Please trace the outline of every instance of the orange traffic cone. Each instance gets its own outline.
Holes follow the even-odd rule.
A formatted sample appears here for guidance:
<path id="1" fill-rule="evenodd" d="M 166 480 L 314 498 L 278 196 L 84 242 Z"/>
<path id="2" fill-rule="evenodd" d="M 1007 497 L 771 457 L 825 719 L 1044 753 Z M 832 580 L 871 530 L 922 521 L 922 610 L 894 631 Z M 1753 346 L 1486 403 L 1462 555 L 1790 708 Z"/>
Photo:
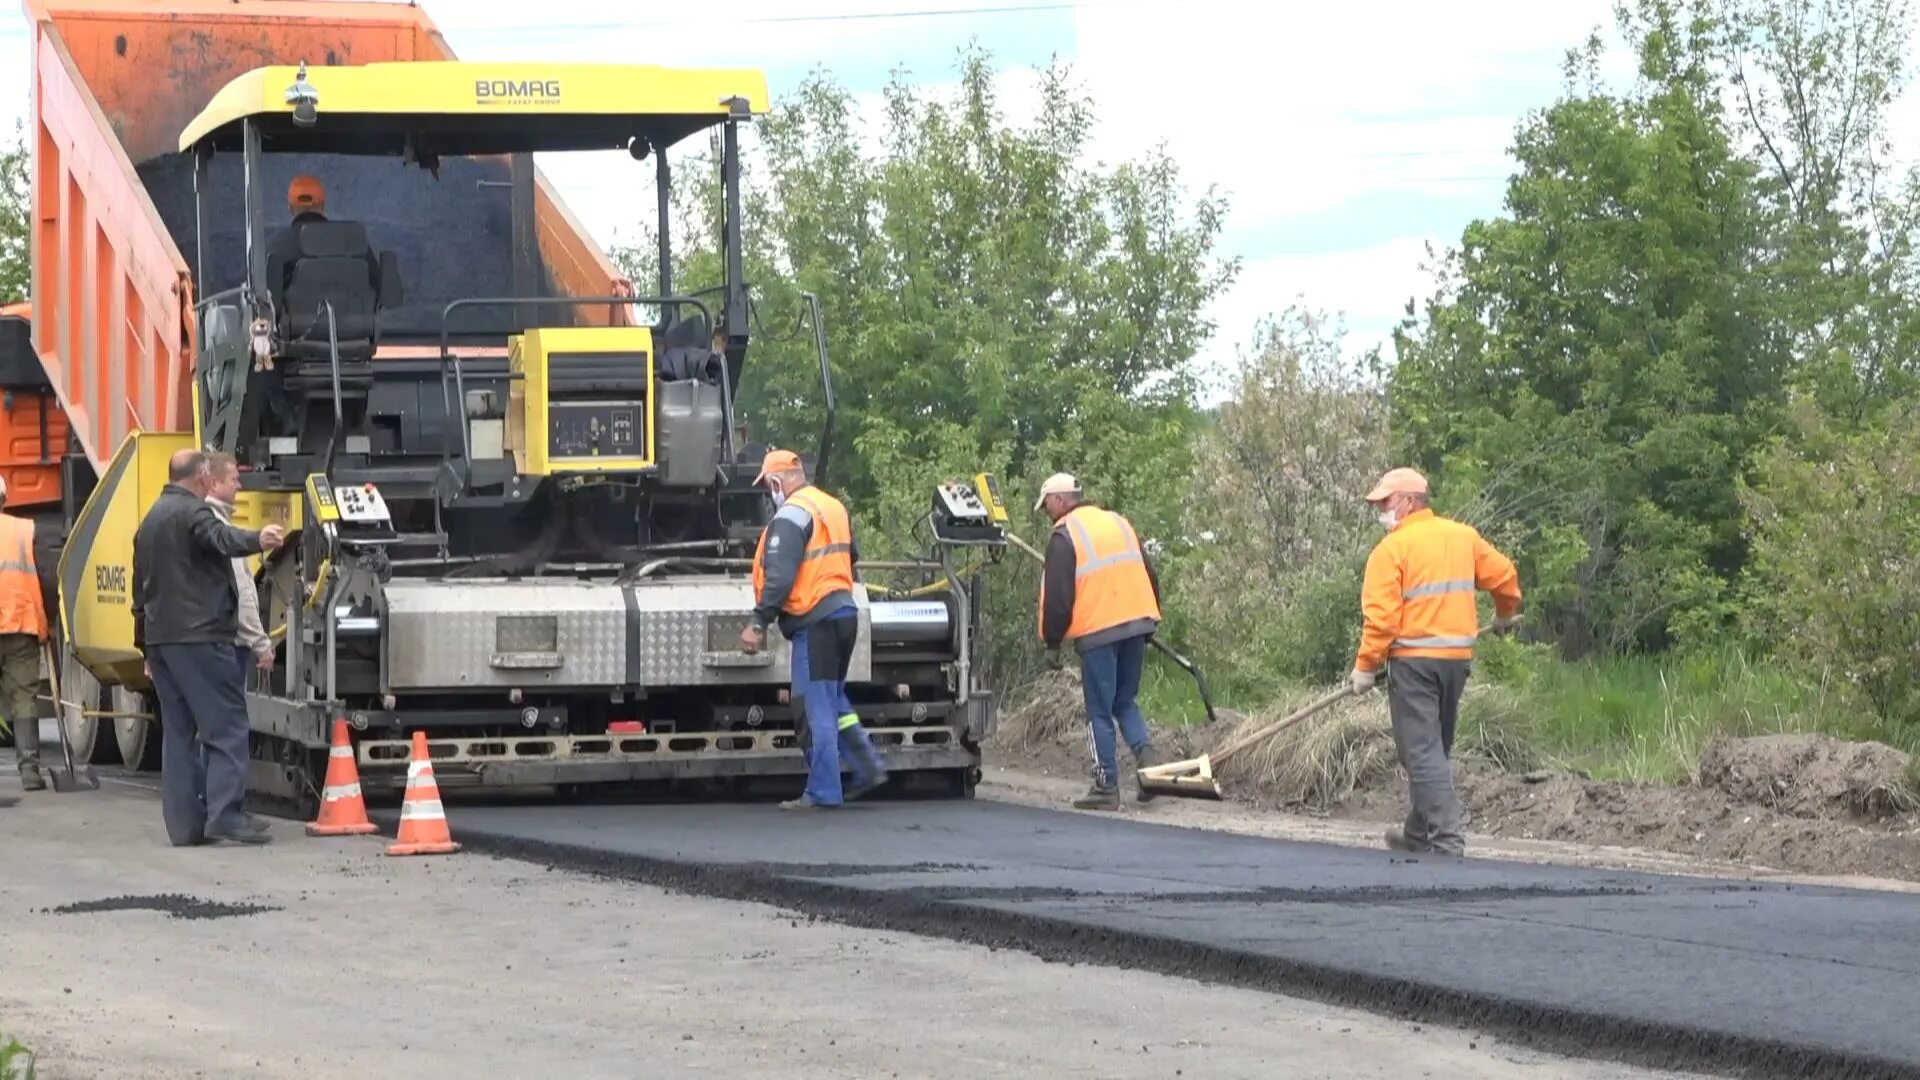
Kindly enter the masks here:
<path id="1" fill-rule="evenodd" d="M 413 733 L 407 784 L 395 843 L 388 847 L 386 854 L 392 856 L 454 853 L 460 850 L 460 845 L 452 840 L 432 768 L 425 732 L 417 731 Z"/>
<path id="2" fill-rule="evenodd" d="M 306 833 L 311 836 L 363 835 L 376 832 L 377 828 L 368 818 L 345 719 L 336 718 L 318 819 L 306 826 Z"/>

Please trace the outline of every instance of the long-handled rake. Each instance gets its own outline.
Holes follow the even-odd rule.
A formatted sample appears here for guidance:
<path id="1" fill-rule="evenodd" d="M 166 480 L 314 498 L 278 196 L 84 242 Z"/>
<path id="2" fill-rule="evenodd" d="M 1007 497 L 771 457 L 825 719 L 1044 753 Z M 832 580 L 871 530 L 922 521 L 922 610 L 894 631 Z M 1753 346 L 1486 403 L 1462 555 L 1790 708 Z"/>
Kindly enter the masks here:
<path id="1" fill-rule="evenodd" d="M 1141 791 L 1167 795 L 1220 800 L 1223 794 L 1213 773 L 1214 766 L 1298 723 L 1318 714 L 1355 693 L 1350 683 L 1292 713 L 1232 742 L 1217 751 L 1194 758 L 1149 767 L 1138 771 L 1136 777 Z M 1477 636 L 1492 632 L 1492 627 L 1483 627 Z"/>
<path id="2" fill-rule="evenodd" d="M 1323 711 L 1354 693 L 1351 685 L 1346 685 L 1290 714 L 1230 743 L 1219 750 L 1193 758 L 1149 767 L 1138 771 L 1136 776 L 1140 791 L 1176 796 L 1220 800 L 1223 794 L 1214 776 L 1213 767 L 1291 726 Z"/>

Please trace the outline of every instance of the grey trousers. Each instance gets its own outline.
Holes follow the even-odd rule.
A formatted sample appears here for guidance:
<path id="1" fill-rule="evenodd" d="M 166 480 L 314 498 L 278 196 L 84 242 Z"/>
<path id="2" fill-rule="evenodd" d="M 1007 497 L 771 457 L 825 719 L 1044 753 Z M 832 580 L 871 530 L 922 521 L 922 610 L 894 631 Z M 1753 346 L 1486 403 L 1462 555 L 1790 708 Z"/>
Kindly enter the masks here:
<path id="1" fill-rule="evenodd" d="M 23 774 L 40 766 L 40 742 L 37 695 L 38 691 L 41 642 L 36 635 L 29 633 L 0 634 L 0 707 L 4 707 L 7 722 L 13 733 L 17 759 Z"/>
<path id="2" fill-rule="evenodd" d="M 248 827 L 245 809 L 249 729 L 243 686 L 243 673 L 232 644 L 193 644 L 150 645 L 147 652 L 163 726 L 162 763 L 163 816 L 170 842 L 179 847 L 203 842 L 208 833 L 237 833 Z"/>
<path id="3" fill-rule="evenodd" d="M 1458 705 L 1472 666 L 1469 660 L 1399 659 L 1389 661 L 1389 701 L 1392 726 L 1400 763 L 1410 777 L 1410 809 L 1405 826 L 1406 839 L 1451 854 L 1464 853 L 1460 805 L 1453 781 L 1449 758 L 1458 716 Z"/>

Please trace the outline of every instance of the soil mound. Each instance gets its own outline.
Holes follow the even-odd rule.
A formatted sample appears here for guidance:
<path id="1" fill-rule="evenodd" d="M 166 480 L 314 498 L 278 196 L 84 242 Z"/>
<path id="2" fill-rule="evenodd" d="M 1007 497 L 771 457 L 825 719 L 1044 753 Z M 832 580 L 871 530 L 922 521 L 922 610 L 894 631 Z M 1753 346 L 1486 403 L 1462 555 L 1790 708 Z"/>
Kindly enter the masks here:
<path id="1" fill-rule="evenodd" d="M 1703 787 L 1717 788 L 1733 798 L 1799 818 L 1853 817 L 1878 822 L 1920 807 L 1905 779 L 1911 758 L 1909 754 L 1877 742 L 1850 742 L 1819 735 L 1779 735 L 1714 741 L 1702 751 L 1698 780 Z"/>

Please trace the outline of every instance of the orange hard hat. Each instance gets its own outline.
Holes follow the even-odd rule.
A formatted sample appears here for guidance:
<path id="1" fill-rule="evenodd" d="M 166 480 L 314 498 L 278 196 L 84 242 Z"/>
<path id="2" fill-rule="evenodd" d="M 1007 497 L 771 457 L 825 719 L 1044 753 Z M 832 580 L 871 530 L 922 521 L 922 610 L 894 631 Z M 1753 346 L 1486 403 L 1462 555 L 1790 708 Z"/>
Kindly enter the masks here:
<path id="1" fill-rule="evenodd" d="M 302 174 L 292 179 L 288 191 L 288 203 L 290 210 L 296 213 L 313 210 L 322 210 L 325 206 L 325 193 L 320 181 L 310 175 Z"/>
<path id="2" fill-rule="evenodd" d="M 1383 475 L 1372 491 L 1367 494 L 1365 501 L 1369 503 L 1380 502 L 1396 494 L 1428 494 L 1428 482 L 1424 476 L 1415 469 L 1402 467 L 1393 469 Z"/>
<path id="3" fill-rule="evenodd" d="M 764 456 L 759 475 L 753 480 L 756 485 L 762 483 L 771 475 L 803 467 L 800 458 L 793 451 L 778 449 L 771 449 Z"/>

